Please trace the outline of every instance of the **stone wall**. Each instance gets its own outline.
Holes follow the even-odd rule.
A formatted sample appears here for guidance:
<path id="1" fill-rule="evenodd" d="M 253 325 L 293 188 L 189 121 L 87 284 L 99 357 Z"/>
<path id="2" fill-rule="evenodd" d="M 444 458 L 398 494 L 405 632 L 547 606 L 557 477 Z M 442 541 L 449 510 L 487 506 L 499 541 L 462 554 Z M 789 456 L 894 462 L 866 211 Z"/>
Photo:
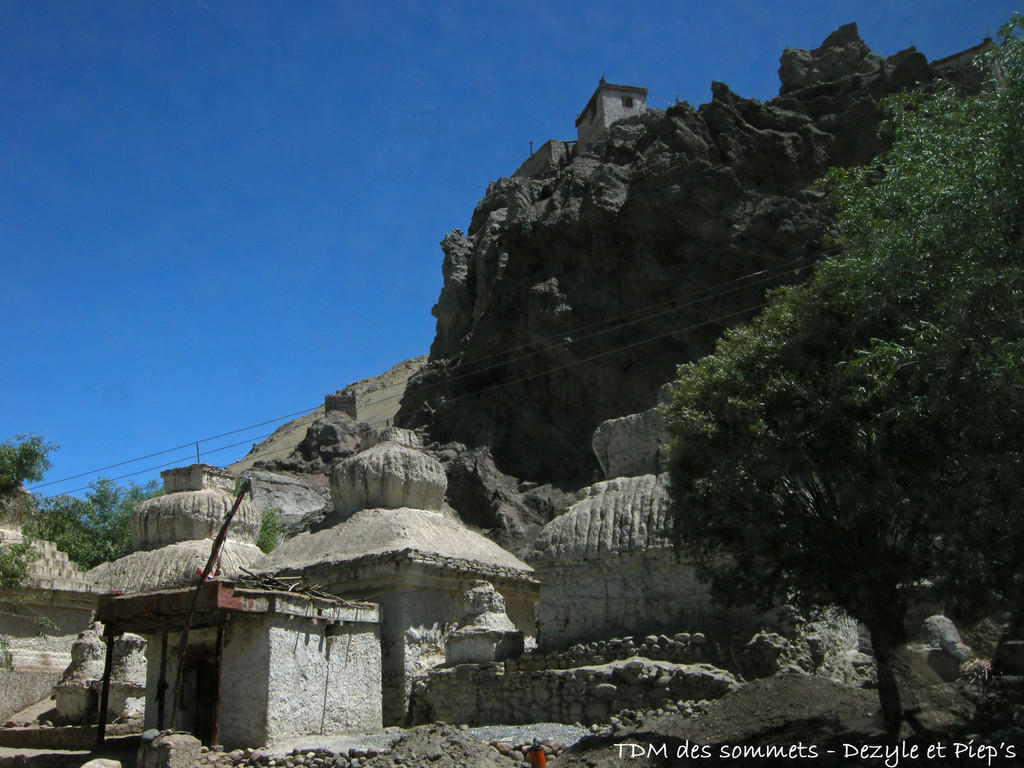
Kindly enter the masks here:
<path id="1" fill-rule="evenodd" d="M 671 636 L 665 634 L 636 637 L 629 636 L 576 644 L 563 650 L 553 651 L 534 649 L 506 662 L 506 669 L 528 671 L 564 669 L 598 665 L 625 660 L 638 656 L 655 661 L 665 661 L 680 664 L 706 663 L 729 669 L 731 655 L 730 644 L 723 644 L 709 638 L 700 632 L 679 632 Z"/>
<path id="2" fill-rule="evenodd" d="M 634 657 L 627 660 L 568 669 L 525 670 L 507 662 L 436 669 L 416 686 L 414 715 L 420 722 L 441 721 L 474 726 L 488 724 L 524 724 L 536 722 L 553 722 L 590 724 L 605 721 L 612 715 L 625 709 L 649 709 L 678 710 L 698 701 L 718 698 L 739 686 L 739 681 L 729 673 L 706 664 L 680 664 Z"/>
<path id="3" fill-rule="evenodd" d="M 269 614 L 236 617 L 225 626 L 221 667 L 220 741 L 227 749 L 263 745 L 272 740 L 298 735 L 351 731 L 372 732 L 381 729 L 381 661 L 378 625 L 374 622 L 345 622 L 328 634 L 327 623 L 314 618 L 291 615 Z M 162 637 L 151 636 L 147 677 L 146 728 L 158 728 L 156 693 Z M 166 678 L 168 682 L 164 728 L 169 727 L 180 633 L 169 633 Z M 216 641 L 216 628 L 204 628 L 190 632 L 189 649 L 207 649 L 208 656 Z M 176 728 L 189 730 L 194 711 L 191 700 L 183 702 L 189 710 L 179 710 Z M 186 680 L 184 700 L 192 690 Z"/>
<path id="4" fill-rule="evenodd" d="M 572 560 L 535 563 L 536 573 L 542 584 L 538 613 L 538 646 L 547 649 L 561 649 L 576 643 L 634 634 L 675 633 L 682 628 L 709 633 L 744 631 L 747 637 L 759 628 L 757 617 L 750 612 L 723 608 L 712 600 L 707 586 L 699 582 L 691 568 L 679 563 L 673 551 L 669 548 L 582 560 Z"/>
<path id="5" fill-rule="evenodd" d="M 9 648 L 12 669 L 0 669 L 0 718 L 5 718 L 48 696 L 71 660 L 71 647 L 78 633 L 88 627 L 95 605 L 93 586 L 67 557 L 52 542 L 38 541 L 33 544 L 38 556 L 30 565 L 30 572 L 23 587 L 0 591 L 0 637 Z M 13 529 L 0 529 L 0 541 L 21 541 L 21 532 Z"/>
<path id="6" fill-rule="evenodd" d="M 538 176 L 549 170 L 561 167 L 568 163 L 571 153 L 571 146 L 569 142 L 550 140 L 541 145 L 513 174 L 513 178 Z"/>

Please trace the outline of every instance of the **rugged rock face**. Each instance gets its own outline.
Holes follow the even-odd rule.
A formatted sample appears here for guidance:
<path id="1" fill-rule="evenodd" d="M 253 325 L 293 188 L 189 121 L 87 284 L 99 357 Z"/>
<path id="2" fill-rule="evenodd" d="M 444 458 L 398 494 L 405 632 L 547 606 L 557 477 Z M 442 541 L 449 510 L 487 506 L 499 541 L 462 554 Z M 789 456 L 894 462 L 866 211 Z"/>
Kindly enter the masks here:
<path id="1" fill-rule="evenodd" d="M 596 428 L 592 442 L 592 448 L 606 477 L 610 478 L 634 476 L 645 474 L 656 474 L 660 471 L 663 446 L 670 440 L 666 418 L 659 408 L 655 407 L 642 413 L 632 414 L 604 422 Z M 665 385 L 659 393 L 659 405 L 667 404 L 670 399 L 669 385 Z"/>
<path id="2" fill-rule="evenodd" d="M 249 470 L 246 474 L 251 478 L 253 485 L 252 504 L 261 515 L 264 510 L 271 508 L 281 511 L 281 523 L 289 530 L 299 528 L 306 515 L 319 520 L 332 509 L 329 489 L 312 481 L 307 477 L 299 478 L 292 474 L 276 473 L 258 470 Z"/>
<path id="3" fill-rule="evenodd" d="M 226 468 L 235 475 L 245 473 L 253 480 L 253 503 L 259 513 L 273 507 L 281 513 L 281 521 L 289 532 L 306 530 L 322 521 L 332 508 L 328 486 L 328 475 L 333 464 L 351 456 L 366 445 L 367 434 L 386 430 L 391 424 L 409 377 L 426 363 L 426 355 L 397 364 L 380 375 L 355 382 L 334 394 L 326 396 L 324 405 L 280 427 L 264 441 L 254 445 L 247 456 Z"/>
<path id="4" fill-rule="evenodd" d="M 673 378 L 676 364 L 706 355 L 726 327 L 751 317 L 763 305 L 766 287 L 802 279 L 820 252 L 826 224 L 815 183 L 829 167 L 861 163 L 880 152 L 878 101 L 888 94 L 946 74 L 912 49 L 885 60 L 870 51 L 850 24 L 836 31 L 816 51 L 788 50 L 782 55 L 780 96 L 765 103 L 735 95 L 725 84 L 713 83 L 713 100 L 697 109 L 684 102 L 617 123 L 605 141 L 534 177 L 502 178 L 492 184 L 474 212 L 468 232 L 453 231 L 442 240 L 444 286 L 434 310 L 438 327 L 426 367 L 412 379 L 395 421 L 401 426 L 426 427 L 434 441 L 489 447 L 499 468 L 522 479 L 588 482 L 597 468 L 589 438 L 600 422 L 650 408 L 661 385 Z"/>

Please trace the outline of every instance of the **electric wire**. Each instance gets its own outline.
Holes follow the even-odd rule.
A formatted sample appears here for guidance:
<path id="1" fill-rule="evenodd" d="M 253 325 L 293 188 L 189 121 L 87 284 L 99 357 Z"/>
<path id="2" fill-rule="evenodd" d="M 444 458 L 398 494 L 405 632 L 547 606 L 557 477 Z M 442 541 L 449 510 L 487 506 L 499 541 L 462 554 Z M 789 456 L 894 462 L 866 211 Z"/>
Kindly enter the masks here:
<path id="1" fill-rule="evenodd" d="M 613 317 L 591 322 L 567 331 L 553 334 L 461 364 L 459 373 L 430 384 L 404 389 L 398 394 L 376 400 L 375 405 L 472 376 L 476 376 L 524 359 L 600 335 L 620 330 L 626 327 L 725 296 L 737 291 L 776 281 L 788 273 L 794 273 L 857 245 L 854 243 L 825 249 L 814 255 L 803 256 L 696 291 L 690 294 L 637 308 Z M 268 424 L 309 414 L 320 408 L 320 404 L 313 407 L 191 442 L 75 475 L 32 485 L 32 490 L 97 474 L 105 470 L 122 466 L 187 448 L 226 436 L 243 432 Z M 677 329 L 643 341 L 606 350 L 593 356 L 523 378 L 494 385 L 482 391 L 449 398 L 448 402 L 463 399 L 579 364 L 654 340 L 672 335 L 764 307 L 765 303 L 713 320 L 705 321 L 686 328 Z M 111 479 L 125 479 L 179 463 L 181 459 L 154 467 L 126 474 Z M 495 359 L 502 359 L 498 363 L 468 370 L 464 367 Z M 502 360 L 506 354 L 531 347 L 535 348 L 526 354 Z M 208 454 L 245 444 L 248 440 L 203 452 Z M 575 334 L 602 325 L 608 326 L 592 333 Z M 562 339 L 557 345 L 537 347 L 553 339 Z M 1017 222 L 1000 228 L 1009 229 L 1024 222 Z M 638 315 L 640 316 L 627 322 L 619 322 Z M 87 490 L 88 486 L 68 493 Z M 674 305 L 689 298 L 688 303 Z"/>
<path id="2" fill-rule="evenodd" d="M 191 448 L 199 444 L 242 432 L 279 421 L 302 416 L 315 410 L 319 405 L 313 408 L 268 420 L 246 427 L 190 442 L 182 445 L 160 451 L 136 458 L 109 465 L 87 472 L 57 480 L 53 480 L 39 483 L 32 486 L 33 491 L 39 488 L 97 474 L 103 471 L 123 466 L 187 448 Z M 133 475 L 124 475 L 128 477 Z"/>
<path id="3" fill-rule="evenodd" d="M 508 353 L 534 347 L 531 352 L 475 369 L 465 370 L 436 383 L 401 390 L 398 394 L 374 401 L 376 403 L 388 402 L 427 389 L 491 371 L 539 354 L 624 328 L 731 294 L 737 291 L 774 281 L 788 273 L 794 273 L 815 262 L 815 257 L 805 256 L 735 278 L 683 296 L 645 306 L 611 317 L 585 324 L 565 332 L 551 335 L 470 361 L 463 365 L 470 366 L 481 362 L 502 358 Z M 33 485 L 30 490 L 34 491 L 41 488 L 95 475 L 105 470 L 124 466 L 193 447 L 200 444 L 276 422 L 309 414 L 320 408 L 319 405 L 241 428 L 202 438 L 177 446 L 74 475 Z M 114 480 L 124 479 L 178 464 L 183 458 L 166 463 L 110 478 Z M 537 344 L 561 338 L 559 344 L 536 348 Z M 611 349 L 597 356 L 601 356 L 636 345 L 632 344 Z M 572 365 L 586 362 L 593 358 L 586 358 L 553 370 L 561 370 Z M 575 334 L 602 325 L 608 326 L 591 333 Z M 658 337 L 686 332 L 689 328 L 681 328 Z M 207 454 L 227 449 L 223 447 L 202 451 Z M 625 322 L 619 322 L 642 313 L 649 313 Z M 234 447 L 245 444 L 247 440 L 229 446 Z M 76 493 L 90 486 L 64 493 Z M 469 397 L 472 393 L 448 401 Z M 688 299 L 687 303 L 669 306 Z M 543 376 L 543 371 L 530 377 Z M 520 383 L 523 379 L 506 383 Z M 707 323 L 699 323 L 695 328 Z M 490 391 L 495 387 L 483 391 Z"/>
<path id="4" fill-rule="evenodd" d="M 497 383 L 483 389 L 446 399 L 448 403 L 482 395 L 502 388 L 527 381 L 554 373 L 657 340 L 750 313 L 768 306 L 766 302 L 723 315 L 642 339 L 628 344 L 620 345 L 568 363 L 532 374 Z M 133 477 L 180 464 L 182 460 L 190 457 L 184 457 L 166 463 L 118 476 L 110 479 L 115 481 Z M 275 433 L 268 433 L 260 437 L 253 438 L 206 450 L 204 454 L 208 455 L 244 445 L 254 439 L 258 442 L 271 436 Z M 289 445 L 282 448 L 262 454 L 261 461 L 283 453 L 289 453 L 295 451 L 295 446 Z M 92 487 L 90 485 L 63 493 L 72 494 L 87 490 Z M 391 396 L 373 401 L 375 406 L 395 398 Z M 371 428 L 382 426 L 382 422 L 371 422 L 367 424 Z M 246 430 L 233 430 L 217 437 L 221 437 Z M 313 411 L 299 412 L 304 415 Z M 191 443 L 183 447 L 191 447 Z"/>
<path id="5" fill-rule="evenodd" d="M 815 257 L 805 256 L 702 289 L 698 298 L 693 298 L 684 304 L 672 305 L 698 295 L 697 291 L 688 295 L 645 306 L 608 318 L 586 324 L 566 332 L 554 334 L 470 361 L 464 365 L 470 366 L 484 361 L 498 359 L 511 352 L 534 347 L 533 351 L 508 359 L 502 359 L 499 363 L 461 372 L 429 385 L 405 389 L 394 395 L 373 401 L 377 404 L 398 399 L 406 395 L 491 371 L 542 353 L 621 329 L 728 295 L 737 291 L 774 281 L 788 273 L 798 272 L 815 261 Z M 123 466 L 170 453 L 269 424 L 309 414 L 320 408 L 320 404 L 313 407 L 191 442 L 75 475 L 32 485 L 32 490 L 94 475 L 106 470 Z M 691 328 L 682 328 L 636 343 L 613 348 L 593 356 L 523 378 L 497 384 L 479 392 L 449 398 L 449 402 L 491 391 L 504 385 L 518 383 L 644 343 L 678 333 L 684 333 Z M 114 480 L 125 479 L 179 464 L 189 457 L 181 457 L 170 462 L 110 478 Z M 251 438 L 231 445 L 203 451 L 206 455 L 250 442 Z M 603 325 L 607 326 L 588 334 L 570 335 Z M 536 348 L 537 345 L 555 339 L 561 339 L 560 343 Z M 71 494 L 90 489 L 92 485 L 65 492 Z M 713 320 L 695 324 L 693 328 L 721 320 Z M 732 314 L 740 314 L 765 306 L 759 306 Z M 642 315 L 626 322 L 618 322 L 637 315 Z M 266 439 L 268 434 L 256 440 Z"/>

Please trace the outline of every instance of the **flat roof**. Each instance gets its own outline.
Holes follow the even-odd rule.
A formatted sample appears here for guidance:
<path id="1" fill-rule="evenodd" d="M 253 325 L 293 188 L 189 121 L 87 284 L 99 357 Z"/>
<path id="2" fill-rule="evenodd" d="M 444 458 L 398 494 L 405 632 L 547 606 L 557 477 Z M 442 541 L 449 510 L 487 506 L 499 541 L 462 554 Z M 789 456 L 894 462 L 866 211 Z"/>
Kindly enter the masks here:
<path id="1" fill-rule="evenodd" d="M 337 598 L 316 597 L 284 590 L 253 588 L 237 585 L 230 581 L 212 580 L 196 587 L 127 595 L 107 594 L 100 596 L 96 617 L 115 634 L 130 632 L 146 634 L 165 629 L 177 631 L 184 626 L 194 599 L 195 607 L 191 628 L 196 629 L 224 624 L 231 614 L 280 614 L 323 621 L 327 623 L 348 622 L 379 623 L 379 609 L 375 603 L 350 601 Z"/>

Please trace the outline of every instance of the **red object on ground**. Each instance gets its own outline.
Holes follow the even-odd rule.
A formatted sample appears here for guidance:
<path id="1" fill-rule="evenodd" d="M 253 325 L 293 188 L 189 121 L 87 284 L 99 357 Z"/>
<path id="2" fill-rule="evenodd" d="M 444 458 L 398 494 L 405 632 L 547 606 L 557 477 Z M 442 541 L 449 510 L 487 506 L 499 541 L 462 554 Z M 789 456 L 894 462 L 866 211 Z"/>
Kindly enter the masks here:
<path id="1" fill-rule="evenodd" d="M 528 750 L 527 755 L 530 765 L 534 768 L 546 768 L 546 755 L 545 750 L 542 748 L 532 748 Z"/>

